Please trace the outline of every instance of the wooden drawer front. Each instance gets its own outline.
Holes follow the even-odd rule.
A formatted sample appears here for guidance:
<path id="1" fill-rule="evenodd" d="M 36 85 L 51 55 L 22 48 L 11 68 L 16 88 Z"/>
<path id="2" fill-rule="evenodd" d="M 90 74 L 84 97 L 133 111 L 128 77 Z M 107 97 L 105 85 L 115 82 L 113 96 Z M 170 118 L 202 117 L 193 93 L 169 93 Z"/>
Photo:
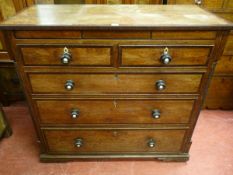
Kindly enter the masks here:
<path id="1" fill-rule="evenodd" d="M 233 22 L 233 12 L 223 12 L 219 11 L 221 12 L 215 12 L 215 14 L 216 14 L 232 22 Z M 233 2 L 233 1 L 232 0 L 232 2 Z"/>
<path id="2" fill-rule="evenodd" d="M 206 8 L 212 10 L 217 10 L 222 9 L 224 2 L 225 1 L 227 0 L 201 0 L 204 2 L 202 4 L 204 8 Z"/>
<path id="3" fill-rule="evenodd" d="M 0 51 L 5 51 L 6 49 L 4 41 L 4 37 L 2 31 L 0 31 Z"/>
<path id="4" fill-rule="evenodd" d="M 83 38 L 94 39 L 150 39 L 151 36 L 150 31 L 118 31 L 84 31 L 82 36 Z"/>
<path id="5" fill-rule="evenodd" d="M 169 40 L 173 40 L 177 39 L 182 40 L 189 40 L 187 39 L 194 40 L 212 40 L 216 38 L 216 32 L 210 31 L 155 31 L 153 32 L 152 33 L 152 39 L 156 39 L 160 40 L 164 39 Z"/>
<path id="6" fill-rule="evenodd" d="M 83 153 L 106 152 L 181 152 L 181 147 L 185 132 L 184 130 L 123 130 L 99 130 L 91 129 L 89 130 L 44 130 L 45 137 L 47 141 L 48 147 L 49 152 L 75 153 Z M 75 144 L 76 139 L 82 139 L 82 146 L 78 148 Z M 148 144 L 151 138 L 155 143 L 155 147 L 149 148 Z"/>
<path id="7" fill-rule="evenodd" d="M 81 32 L 77 31 L 15 31 L 15 37 L 21 39 L 25 38 L 28 39 L 36 39 L 41 38 L 56 39 L 73 38 L 81 38 Z"/>
<path id="8" fill-rule="evenodd" d="M 222 56 L 220 60 L 218 62 L 215 70 L 215 74 L 218 73 L 233 74 L 233 56 Z"/>
<path id="9" fill-rule="evenodd" d="M 216 9 L 214 10 L 218 9 L 222 9 L 224 1 L 225 0 L 199 0 L 201 1 L 201 5 L 199 5 L 205 8 L 213 10 Z M 194 0 L 168 0 L 168 3 L 171 4 L 196 4 L 196 1 Z"/>
<path id="10" fill-rule="evenodd" d="M 227 77 L 219 76 L 214 76 L 211 81 L 210 85 L 206 99 L 205 104 L 206 107 L 210 109 L 222 109 L 233 110 L 233 76 L 225 76 Z"/>
<path id="11" fill-rule="evenodd" d="M 224 8 L 229 10 L 233 10 L 233 1 L 231 0 L 225 0 L 224 7 Z"/>
<path id="12" fill-rule="evenodd" d="M 228 37 L 226 45 L 224 51 L 223 55 L 233 55 L 233 31 Z"/>
<path id="13" fill-rule="evenodd" d="M 61 63 L 61 58 L 64 52 L 64 48 L 67 47 L 72 56 L 71 60 L 69 64 L 70 65 L 78 65 L 82 66 L 89 65 L 91 66 L 96 65 L 100 65 L 107 66 L 111 65 L 112 46 L 93 46 L 89 45 L 83 46 L 50 46 L 44 45 L 46 46 L 36 46 L 28 47 L 30 46 L 25 46 L 21 48 L 22 53 L 25 66 L 26 65 L 65 65 Z"/>
<path id="14" fill-rule="evenodd" d="M 9 52 L 3 51 L 1 52 L 0 50 L 0 63 L 1 61 L 6 62 L 11 62 L 13 65 L 13 61 L 10 57 L 8 53 Z"/>
<path id="15" fill-rule="evenodd" d="M 64 101 L 56 100 L 58 101 L 48 100 L 38 100 L 36 102 L 37 106 L 40 116 L 41 123 L 48 124 L 114 124 L 132 124 L 141 123 L 145 124 L 160 123 L 188 123 L 189 121 L 194 103 L 194 100 L 80 100 Z M 72 117 L 72 114 L 76 114 L 76 115 Z"/>
<path id="16" fill-rule="evenodd" d="M 199 92 L 199 88 L 202 74 L 29 74 L 29 78 L 31 83 L 32 91 L 34 93 L 55 93 L 78 94 L 105 94 L 124 93 L 126 94 L 145 93 L 195 93 Z M 164 90 L 157 90 L 156 84 L 160 80 L 164 80 L 166 87 Z M 67 90 L 64 85 L 69 81 L 67 80 L 71 80 L 75 83 L 72 90 Z"/>
<path id="17" fill-rule="evenodd" d="M 121 65 L 126 66 L 165 66 L 186 65 L 204 65 L 206 64 L 211 51 L 211 47 L 207 46 L 199 47 L 194 47 L 176 46 L 172 46 L 168 47 L 168 52 L 169 54 L 172 58 L 170 63 L 168 64 L 163 64 L 161 60 L 161 56 L 163 55 L 164 50 L 167 46 L 121 46 Z"/>
<path id="18" fill-rule="evenodd" d="M 3 49 L 3 44 L 1 40 L 0 41 L 0 51 L 4 50 Z M 0 37 L 0 39 L 1 39 L 1 38 Z"/>

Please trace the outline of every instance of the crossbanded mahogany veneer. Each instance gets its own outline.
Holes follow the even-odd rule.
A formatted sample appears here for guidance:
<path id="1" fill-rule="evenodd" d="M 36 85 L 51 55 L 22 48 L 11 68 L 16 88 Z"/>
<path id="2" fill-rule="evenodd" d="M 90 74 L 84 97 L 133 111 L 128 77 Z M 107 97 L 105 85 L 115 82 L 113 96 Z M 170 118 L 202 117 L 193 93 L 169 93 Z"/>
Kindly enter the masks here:
<path id="1" fill-rule="evenodd" d="M 62 161 L 83 158 L 154 158 L 169 161 L 188 161 L 192 134 L 215 66 L 223 51 L 227 36 L 232 28 L 232 24 L 198 7 L 190 5 L 185 6 L 173 5 L 163 6 L 155 5 L 38 5 L 30 8 L 2 23 L 0 29 L 5 30 L 4 34 L 9 41 L 8 48 L 12 56 L 16 58 L 19 73 L 22 80 L 36 130 L 37 130 L 41 151 L 40 157 L 42 161 Z"/>

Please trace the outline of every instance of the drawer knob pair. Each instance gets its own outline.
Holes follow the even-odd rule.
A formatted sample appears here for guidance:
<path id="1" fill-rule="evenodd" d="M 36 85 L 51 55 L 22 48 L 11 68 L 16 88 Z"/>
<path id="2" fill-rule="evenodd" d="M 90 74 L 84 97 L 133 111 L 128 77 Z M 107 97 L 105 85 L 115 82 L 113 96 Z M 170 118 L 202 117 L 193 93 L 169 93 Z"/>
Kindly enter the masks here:
<path id="1" fill-rule="evenodd" d="M 83 139 L 82 138 L 78 138 L 74 140 L 76 141 L 74 143 L 75 147 L 79 148 L 83 146 L 84 142 L 83 144 Z M 149 139 L 149 140 L 147 144 L 148 147 L 153 148 L 157 145 L 156 144 L 154 140 L 153 139 Z"/>
<path id="2" fill-rule="evenodd" d="M 64 64 L 69 64 L 69 63 L 71 60 L 72 56 L 68 49 L 68 48 L 65 47 L 63 52 L 64 52 L 62 56 L 61 57 L 61 63 Z"/>
<path id="3" fill-rule="evenodd" d="M 71 118 L 75 119 L 79 117 L 80 113 L 79 109 L 72 109 L 70 113 L 71 117 Z M 152 112 L 152 117 L 155 119 L 159 119 L 160 118 L 160 114 L 161 114 L 159 110 L 158 109 L 154 109 Z"/>
<path id="4" fill-rule="evenodd" d="M 169 51 L 167 47 L 164 49 L 164 51 L 161 57 L 160 56 L 160 61 L 164 64 L 169 64 L 171 62 L 172 58 L 169 53 Z"/>
<path id="5" fill-rule="evenodd" d="M 160 91 L 165 89 L 166 88 L 166 84 L 164 80 L 160 80 L 156 81 L 156 85 L 155 83 L 156 89 Z M 65 89 L 69 91 L 70 91 L 74 88 L 75 84 L 73 80 L 67 80 L 65 84 Z"/>
<path id="6" fill-rule="evenodd" d="M 74 145 L 78 148 L 82 147 L 83 145 L 83 139 L 82 138 L 79 138 L 75 139 Z"/>
<path id="7" fill-rule="evenodd" d="M 65 89 L 69 91 L 73 89 L 75 84 L 73 80 L 67 80 L 65 84 Z"/>

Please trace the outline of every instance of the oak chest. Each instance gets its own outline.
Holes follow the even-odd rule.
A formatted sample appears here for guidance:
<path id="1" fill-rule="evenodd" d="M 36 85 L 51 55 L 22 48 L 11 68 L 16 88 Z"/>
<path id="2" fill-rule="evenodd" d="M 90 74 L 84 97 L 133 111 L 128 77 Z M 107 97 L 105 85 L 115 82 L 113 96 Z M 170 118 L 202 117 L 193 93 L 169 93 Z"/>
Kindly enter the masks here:
<path id="1" fill-rule="evenodd" d="M 81 158 L 112 158 L 127 157 L 156 158 L 163 160 L 186 161 L 189 157 L 188 153 L 191 143 L 191 137 L 215 66 L 223 51 L 227 36 L 232 27 L 230 23 L 198 7 L 190 5 L 185 6 L 173 5 L 164 6 L 154 5 L 64 5 L 38 5 L 30 8 L 4 22 L 0 27 L 9 41 L 8 48 L 10 52 L 16 59 L 18 69 L 30 108 L 35 127 L 37 131 L 41 150 L 40 158 L 44 161 L 57 161 Z"/>

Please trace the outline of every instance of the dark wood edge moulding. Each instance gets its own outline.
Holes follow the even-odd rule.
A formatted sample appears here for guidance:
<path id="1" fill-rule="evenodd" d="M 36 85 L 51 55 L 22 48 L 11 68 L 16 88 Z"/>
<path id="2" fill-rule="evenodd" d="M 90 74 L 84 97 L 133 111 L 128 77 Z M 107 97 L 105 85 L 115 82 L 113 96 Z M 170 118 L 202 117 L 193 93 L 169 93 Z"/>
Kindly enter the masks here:
<path id="1" fill-rule="evenodd" d="M 133 30 L 137 31 L 142 30 L 155 30 L 162 31 L 166 30 L 169 31 L 173 30 L 182 31 L 186 30 L 187 31 L 198 31 L 196 30 L 203 31 L 207 31 L 212 30 L 210 31 L 217 30 L 232 30 L 233 28 L 233 24 L 222 25 L 218 25 L 198 26 L 177 26 L 179 25 L 173 26 L 166 26 L 168 25 L 160 26 L 116 26 L 89 26 L 57 26 L 46 25 L 42 26 L 28 25 L 8 25 L 0 24 L 0 30 L 26 30 L 24 31 L 31 30 L 54 30 L 58 31 L 58 30 L 62 31 L 63 30 L 88 30 L 86 31 L 101 30 L 110 31 L 115 30 L 122 31 Z"/>

